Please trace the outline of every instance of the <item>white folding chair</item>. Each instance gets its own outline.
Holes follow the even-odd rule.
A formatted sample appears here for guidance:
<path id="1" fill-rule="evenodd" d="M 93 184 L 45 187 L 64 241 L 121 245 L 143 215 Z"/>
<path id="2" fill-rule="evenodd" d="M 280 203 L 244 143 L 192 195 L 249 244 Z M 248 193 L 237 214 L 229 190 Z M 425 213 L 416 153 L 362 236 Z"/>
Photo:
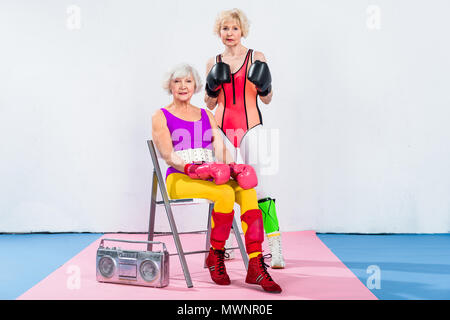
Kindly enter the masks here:
<path id="1" fill-rule="evenodd" d="M 160 155 L 157 153 L 152 140 L 147 140 L 148 147 L 150 152 L 153 164 L 153 172 L 151 198 L 148 234 L 148 241 L 153 241 L 155 234 L 154 228 L 156 208 L 157 205 L 164 205 L 171 231 L 170 233 L 173 237 L 177 251 L 178 252 L 170 255 L 177 255 L 178 254 L 188 289 L 193 287 L 192 281 L 185 257 L 186 255 L 204 253 L 206 259 L 210 246 L 211 219 L 214 203 L 206 199 L 169 199 L 165 184 L 165 180 L 162 174 L 159 162 Z M 178 232 L 171 206 L 200 204 L 204 204 L 209 202 L 209 209 L 207 226 L 207 230 L 194 231 L 188 232 Z M 205 250 L 184 252 L 180 238 L 180 234 L 193 233 L 199 233 L 201 232 L 206 233 Z M 246 269 L 248 269 L 248 257 L 246 253 L 245 247 L 240 234 L 236 220 L 234 217 L 232 227 L 238 246 L 235 248 L 227 248 L 227 250 L 234 249 L 239 249 Z M 157 191 L 158 187 L 162 197 L 162 201 L 157 201 Z M 152 245 L 150 242 L 147 246 L 148 251 L 152 251 Z M 204 267 L 207 267 L 205 262 Z"/>

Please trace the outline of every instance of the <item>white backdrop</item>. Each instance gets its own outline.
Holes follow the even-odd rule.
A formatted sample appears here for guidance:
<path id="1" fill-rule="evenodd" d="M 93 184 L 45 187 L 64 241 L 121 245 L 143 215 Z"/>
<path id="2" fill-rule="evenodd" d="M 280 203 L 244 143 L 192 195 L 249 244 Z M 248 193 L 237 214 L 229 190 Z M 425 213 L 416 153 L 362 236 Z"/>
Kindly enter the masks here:
<path id="1" fill-rule="evenodd" d="M 161 78 L 167 69 L 180 62 L 190 62 L 204 76 L 207 59 L 224 49 L 212 32 L 215 16 L 220 10 L 238 7 L 245 11 L 252 23 L 249 36 L 243 44 L 266 54 L 272 72 L 274 93 L 273 102 L 268 106 L 260 104 L 265 126 L 280 133 L 279 174 L 270 177 L 282 230 L 287 231 L 312 229 L 322 232 L 389 233 L 444 233 L 450 230 L 450 142 L 449 109 L 450 44 L 446 40 L 450 26 L 448 1 L 360 0 L 286 1 L 263 0 L 215 2 L 207 1 L 115 1 L 111 0 L 37 1 L 1 0 L 0 8 L 0 232 L 111 232 L 116 231 L 141 232 L 147 229 L 152 167 L 146 143 L 151 136 L 151 114 L 171 101 L 161 87 Z M 206 206 L 175 211 L 180 230 L 188 231 L 206 225 Z M 164 212 L 159 209 L 156 228 L 168 230 Z M 203 94 L 193 97 L 193 104 L 203 107 Z"/>

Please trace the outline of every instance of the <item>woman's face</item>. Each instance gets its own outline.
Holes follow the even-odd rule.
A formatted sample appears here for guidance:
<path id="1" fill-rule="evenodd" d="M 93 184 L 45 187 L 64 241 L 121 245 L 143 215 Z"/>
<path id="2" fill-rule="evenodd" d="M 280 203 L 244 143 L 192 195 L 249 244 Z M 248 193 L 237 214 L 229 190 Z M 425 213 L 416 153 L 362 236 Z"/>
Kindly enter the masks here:
<path id="1" fill-rule="evenodd" d="M 235 19 L 230 19 L 232 20 L 227 20 L 223 21 L 221 27 L 220 32 L 220 36 L 222 41 L 224 45 L 229 46 L 234 46 L 240 44 L 242 36 L 242 31 L 239 24 L 238 23 Z"/>
<path id="2" fill-rule="evenodd" d="M 172 94 L 175 100 L 181 101 L 182 102 L 186 102 L 190 101 L 190 100 L 193 95 L 195 91 L 195 81 L 192 75 L 190 74 L 189 76 L 183 77 L 175 78 L 171 80 L 171 84 L 170 86 Z"/>

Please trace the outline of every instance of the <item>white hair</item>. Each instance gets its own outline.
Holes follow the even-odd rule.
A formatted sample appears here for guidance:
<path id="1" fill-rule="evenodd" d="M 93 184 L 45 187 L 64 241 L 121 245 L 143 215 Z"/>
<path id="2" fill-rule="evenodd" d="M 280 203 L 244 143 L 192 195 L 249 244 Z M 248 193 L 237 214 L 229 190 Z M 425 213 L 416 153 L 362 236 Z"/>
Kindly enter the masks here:
<path id="1" fill-rule="evenodd" d="M 202 82 L 198 72 L 195 68 L 190 65 L 186 63 L 182 63 L 175 66 L 171 69 L 164 75 L 163 82 L 163 89 L 167 91 L 171 95 L 170 84 L 173 79 L 186 77 L 190 75 L 194 78 L 195 84 L 195 89 L 194 93 L 199 93 L 202 89 Z"/>

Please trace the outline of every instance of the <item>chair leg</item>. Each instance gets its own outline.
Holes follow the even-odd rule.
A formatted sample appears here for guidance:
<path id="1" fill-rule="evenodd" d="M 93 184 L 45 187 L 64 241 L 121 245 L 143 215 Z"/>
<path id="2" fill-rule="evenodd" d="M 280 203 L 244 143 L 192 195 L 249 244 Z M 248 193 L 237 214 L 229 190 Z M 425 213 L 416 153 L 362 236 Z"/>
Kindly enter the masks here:
<path id="1" fill-rule="evenodd" d="M 171 208 L 165 184 L 164 183 L 164 179 L 161 173 L 160 167 L 158 162 L 158 158 L 152 140 L 147 140 L 148 145 L 154 167 L 153 185 L 152 194 L 154 192 L 156 184 L 157 184 L 161 193 L 172 233 L 175 244 L 188 288 L 193 287 L 192 281 L 186 260 L 177 229 Z M 155 183 L 155 173 L 156 175 L 156 183 Z M 150 225 L 153 223 L 150 221 Z M 156 195 L 155 200 L 156 202 Z"/>
<path id="2" fill-rule="evenodd" d="M 169 203 L 165 203 L 166 212 L 168 217 L 169 222 L 173 235 L 173 237 L 178 254 L 183 271 L 184 275 L 187 285 L 188 289 L 193 287 L 192 281 L 187 263 L 180 239 L 178 231 L 175 222 L 170 205 Z"/>
<path id="3" fill-rule="evenodd" d="M 246 252 L 245 246 L 242 240 L 237 223 L 235 218 L 234 217 L 232 226 L 241 254 L 246 270 L 248 270 L 248 265 L 249 261 L 248 256 Z"/>
<path id="4" fill-rule="evenodd" d="M 207 225 L 207 230 L 205 244 L 205 251 L 209 251 L 210 247 L 211 226 L 211 222 L 212 214 L 214 207 L 214 203 L 210 203 L 209 206 L 209 211 Z M 206 261 L 208 254 L 208 252 L 206 252 L 205 255 L 204 264 L 204 268 L 207 268 Z"/>
<path id="5" fill-rule="evenodd" d="M 155 171 L 153 171 L 152 188 L 151 198 L 150 211 L 149 221 L 148 236 L 148 241 L 153 241 L 154 235 L 154 227 L 156 210 L 157 190 L 157 176 Z M 147 251 L 152 251 L 153 244 L 149 243 L 148 245 L 147 243 Z"/>

